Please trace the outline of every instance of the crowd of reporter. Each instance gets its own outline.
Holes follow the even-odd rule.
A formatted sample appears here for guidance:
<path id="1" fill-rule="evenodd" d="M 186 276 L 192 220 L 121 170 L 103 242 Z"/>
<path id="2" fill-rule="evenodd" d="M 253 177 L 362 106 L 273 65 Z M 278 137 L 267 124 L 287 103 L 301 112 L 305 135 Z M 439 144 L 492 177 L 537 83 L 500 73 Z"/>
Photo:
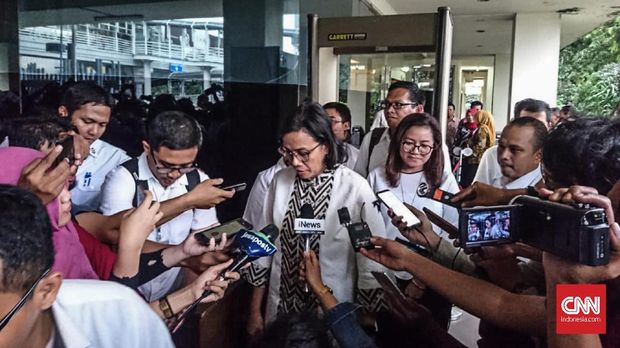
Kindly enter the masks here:
<path id="1" fill-rule="evenodd" d="M 217 109 L 222 106 L 215 92 L 197 108 L 169 96 L 147 101 L 117 95 L 115 101 L 97 85 L 82 83 L 51 87 L 28 98 L 20 115 L 14 107 L 15 99 L 5 94 L 0 110 L 12 115 L 3 115 L 4 148 L 0 148 L 0 265 L 0 346 L 71 347 L 76 342 L 95 347 L 158 347 L 196 345 L 197 341 L 183 341 L 183 330 L 200 317 L 185 312 L 197 302 L 210 303 L 223 299 L 230 283 L 242 278 L 253 286 L 247 317 L 247 344 L 258 347 L 381 347 L 404 346 L 453 347 L 464 345 L 447 332 L 453 304 L 481 319 L 479 347 L 609 347 L 620 346 L 617 279 L 620 274 L 620 228 L 614 218 L 620 214 L 620 123 L 613 119 L 568 117 L 547 130 L 552 112 L 545 102 L 529 98 L 516 104 L 513 117 L 494 146 L 479 150 L 473 185 L 460 190 L 436 118 L 423 112 L 425 99 L 415 84 L 399 81 L 391 85 L 383 106 L 388 127 L 366 135 L 359 151 L 346 143 L 352 117 L 344 104 L 303 102 L 292 115 L 286 115 L 280 134 L 280 161 L 259 174 L 248 200 L 244 216 L 257 230 L 272 223 L 281 233 L 272 243 L 279 250 L 273 257 L 262 258 L 238 272 L 228 272 L 235 241 L 225 238 L 202 241 L 195 235 L 220 223 L 216 210 L 221 202 L 235 198 L 235 190 L 221 189 L 222 179 L 212 179 L 201 169 L 201 149 L 210 149 L 208 172 L 218 174 L 218 145 L 213 141 L 218 130 Z M 604 209 L 609 229 L 609 263 L 590 267 L 520 242 L 467 248 L 458 233 L 429 220 L 430 213 L 457 227 L 461 208 L 504 205 L 522 194 L 564 204 L 586 204 Z M 556 284 L 601 284 L 607 285 L 607 334 L 556 335 Z M 363 222 L 370 228 L 372 248 L 354 249 L 346 224 L 340 223 L 338 209 L 348 208 L 352 222 Z M 376 200 L 375 192 L 391 191 L 421 222 L 413 227 Z M 308 204 L 315 218 L 324 221 L 323 234 L 303 237 L 294 226 Z M 449 202 L 433 200 L 428 193 L 437 188 L 454 195 Z M 372 274 L 386 273 L 398 291 L 383 287 Z M 105 131 L 111 124 L 117 127 L 111 140 Z"/>

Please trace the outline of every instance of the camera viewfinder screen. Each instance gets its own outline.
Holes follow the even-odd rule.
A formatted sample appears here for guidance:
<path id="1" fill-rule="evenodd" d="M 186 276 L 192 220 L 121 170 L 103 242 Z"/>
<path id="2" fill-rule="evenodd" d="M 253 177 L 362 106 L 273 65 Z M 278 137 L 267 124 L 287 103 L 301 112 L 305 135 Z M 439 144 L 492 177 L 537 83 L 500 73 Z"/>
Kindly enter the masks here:
<path id="1" fill-rule="evenodd" d="M 487 211 L 469 212 L 467 220 L 467 242 L 480 242 L 502 240 L 510 239 L 511 210 L 502 210 L 500 211 Z"/>

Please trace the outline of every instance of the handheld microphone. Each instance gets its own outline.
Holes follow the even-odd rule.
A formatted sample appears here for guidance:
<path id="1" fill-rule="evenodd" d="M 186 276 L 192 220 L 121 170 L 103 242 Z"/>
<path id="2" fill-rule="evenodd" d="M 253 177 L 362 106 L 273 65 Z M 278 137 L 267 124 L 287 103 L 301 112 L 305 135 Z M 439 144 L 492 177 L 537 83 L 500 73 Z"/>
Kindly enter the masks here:
<path id="1" fill-rule="evenodd" d="M 303 235 L 305 244 L 305 248 L 304 249 L 306 252 L 310 250 L 310 240 L 313 235 L 320 235 L 324 234 L 325 230 L 324 225 L 324 220 L 314 218 L 314 213 L 313 209 L 311 205 L 307 203 L 304 203 L 301 208 L 299 217 L 295 219 L 294 224 L 295 234 Z M 309 291 L 307 283 L 304 289 L 305 293 Z"/>
<path id="2" fill-rule="evenodd" d="M 276 246 L 272 243 L 277 239 L 279 232 L 278 228 L 275 225 L 271 224 L 259 231 L 243 230 L 236 234 L 233 242 L 236 247 L 233 254 L 235 254 L 233 263 L 219 274 L 219 279 L 224 281 L 226 272 L 236 272 L 248 263 L 266 256 L 272 256 L 277 250 Z M 205 290 L 201 296 L 197 299 L 181 313 L 175 321 L 173 328 L 172 333 L 176 332 L 180 327 L 183 321 L 195 308 L 202 300 L 212 294 L 212 290 Z"/>
<path id="3" fill-rule="evenodd" d="M 372 234 L 370 230 L 368 225 L 364 222 L 351 223 L 351 220 L 349 211 L 347 207 L 344 207 L 338 210 L 339 222 L 347 229 L 353 248 L 357 253 L 362 248 L 369 249 L 373 249 L 374 245 L 370 241 Z"/>

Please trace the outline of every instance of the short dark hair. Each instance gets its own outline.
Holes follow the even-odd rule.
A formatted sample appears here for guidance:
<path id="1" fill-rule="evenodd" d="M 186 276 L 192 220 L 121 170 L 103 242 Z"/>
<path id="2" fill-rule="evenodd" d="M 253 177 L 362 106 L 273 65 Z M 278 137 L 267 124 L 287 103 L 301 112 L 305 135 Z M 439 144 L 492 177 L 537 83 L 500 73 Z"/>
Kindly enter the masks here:
<path id="1" fill-rule="evenodd" d="M 40 200 L 31 192 L 12 185 L 0 184 L 0 240 L 0 292 L 22 292 L 31 286 L 54 262 L 54 249 L 52 239 L 52 229 L 49 217 Z"/>
<path id="2" fill-rule="evenodd" d="M 51 145 L 55 144 L 59 139 L 59 134 L 73 129 L 73 127 L 67 119 L 55 117 L 51 118 L 42 118 L 29 117 L 12 120 L 8 133 L 10 146 L 26 147 L 32 149 L 39 150 L 46 142 Z"/>
<path id="3" fill-rule="evenodd" d="M 408 90 L 409 100 L 413 102 L 417 103 L 421 105 L 424 105 L 426 101 L 426 98 L 423 92 L 419 89 L 418 85 L 412 82 L 404 81 L 396 81 L 391 84 L 388 88 L 388 93 L 393 90 L 398 88 L 402 88 Z"/>
<path id="4" fill-rule="evenodd" d="M 429 185 L 436 187 L 440 186 L 443 175 L 444 165 L 441 136 L 441 129 L 435 118 L 426 113 L 415 113 L 407 116 L 401 120 L 389 145 L 388 157 L 385 166 L 386 176 L 392 187 L 398 186 L 400 179 L 400 174 L 403 165 L 403 161 L 400 155 L 401 143 L 407 131 L 413 126 L 430 128 L 433 136 L 433 148 L 429 160 L 424 164 L 423 169 L 426 180 Z"/>
<path id="5" fill-rule="evenodd" d="M 347 122 L 351 123 L 351 113 L 349 108 L 346 104 L 338 102 L 330 102 L 323 105 L 323 109 L 327 110 L 328 109 L 335 109 L 341 117 L 343 122 Z"/>
<path id="6" fill-rule="evenodd" d="M 346 162 L 348 157 L 344 145 L 336 139 L 331 127 L 331 121 L 322 106 L 316 102 L 306 101 L 299 105 L 294 115 L 285 119 L 280 132 L 281 140 L 285 134 L 303 130 L 308 134 L 316 141 L 324 145 L 328 148 L 328 154 L 326 155 L 325 162 L 327 168 L 332 169 L 336 164 Z"/>
<path id="7" fill-rule="evenodd" d="M 113 103 L 110 95 L 100 86 L 92 82 L 86 81 L 81 81 L 68 86 L 61 96 L 60 106 L 63 106 L 67 109 L 69 117 L 77 110 L 84 105 L 94 103 L 92 104 L 106 106 L 112 108 Z"/>
<path id="8" fill-rule="evenodd" d="M 153 151 L 158 151 L 161 145 L 173 150 L 189 149 L 196 146 L 200 148 L 202 144 L 202 131 L 196 120 L 190 116 L 180 111 L 166 111 L 159 114 L 149 121 L 147 128 L 147 141 Z"/>
<path id="9" fill-rule="evenodd" d="M 285 348 L 289 347 L 306 348 L 325 348 L 332 347 L 328 337 L 327 327 L 315 314 L 307 312 L 291 313 L 280 316 L 274 322 L 269 325 L 255 343 L 250 347 L 257 348 Z"/>
<path id="10" fill-rule="evenodd" d="M 560 109 L 560 113 L 562 114 L 566 114 L 566 117 L 564 118 L 573 119 L 579 117 L 579 115 L 577 109 L 572 105 L 565 105 Z"/>
<path id="11" fill-rule="evenodd" d="M 510 128 L 514 126 L 521 127 L 532 127 L 534 131 L 533 138 L 533 147 L 535 152 L 542 149 L 545 143 L 548 132 L 546 127 L 543 123 L 536 119 L 531 117 L 520 117 L 514 119 L 507 125 L 502 133 L 503 135 Z"/>
<path id="12" fill-rule="evenodd" d="M 452 106 L 455 110 L 455 104 L 451 102 L 450 103 L 449 101 L 448 106 Z"/>
<path id="13" fill-rule="evenodd" d="M 520 116 L 521 111 L 525 111 L 535 113 L 541 112 L 545 112 L 547 122 L 550 122 L 552 113 L 549 104 L 541 100 L 529 98 L 518 101 L 515 105 L 514 110 L 514 117 L 517 118 Z"/>
<path id="14" fill-rule="evenodd" d="M 482 102 L 477 100 L 475 101 L 474 101 L 470 104 L 470 108 L 472 108 L 476 106 L 480 106 L 481 109 L 485 108 L 484 107 Z"/>
<path id="15" fill-rule="evenodd" d="M 602 194 L 607 194 L 620 178 L 620 122 L 616 121 L 611 122 L 607 119 L 601 118 L 581 118 L 560 123 L 548 135 L 543 151 L 543 166 L 552 176 L 552 181 L 563 187 L 568 187 L 576 184 L 594 187 Z"/>

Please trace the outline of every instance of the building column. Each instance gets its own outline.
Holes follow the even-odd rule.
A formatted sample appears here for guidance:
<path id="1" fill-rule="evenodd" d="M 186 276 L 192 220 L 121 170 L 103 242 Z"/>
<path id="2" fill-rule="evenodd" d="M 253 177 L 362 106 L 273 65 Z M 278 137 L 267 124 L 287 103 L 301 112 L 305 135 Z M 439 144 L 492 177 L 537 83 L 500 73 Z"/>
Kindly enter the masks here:
<path id="1" fill-rule="evenodd" d="M 283 2 L 279 0 L 231 0 L 223 2 L 224 26 L 225 37 L 224 44 L 224 82 L 251 82 L 264 83 L 278 77 L 282 42 Z"/>
<path id="2" fill-rule="evenodd" d="M 507 54 L 497 54 L 495 57 L 493 94 L 493 104 L 492 113 L 494 117 L 496 125 L 496 129 L 503 129 L 512 117 L 512 110 L 509 106 L 510 102 L 509 98 L 511 66 L 511 57 Z"/>
<path id="3" fill-rule="evenodd" d="M 527 98 L 533 98 L 543 100 L 552 106 L 556 104 L 558 81 L 560 38 L 561 25 L 560 20 L 560 14 L 554 13 L 545 13 L 541 14 L 531 13 L 519 13 L 515 16 L 514 27 L 513 52 L 512 63 L 510 101 L 510 111 L 517 101 Z"/>
<path id="4" fill-rule="evenodd" d="M 150 61 L 145 60 L 143 63 L 144 75 L 144 89 L 143 94 L 148 96 L 152 94 L 151 89 L 151 76 L 152 68 L 151 66 L 152 62 Z"/>
<path id="5" fill-rule="evenodd" d="M 19 52 L 18 1 L 15 0 L 2 1 L 2 11 L 0 11 L 0 91 L 7 90 L 11 90 L 16 93 L 20 94 L 20 79 Z"/>

